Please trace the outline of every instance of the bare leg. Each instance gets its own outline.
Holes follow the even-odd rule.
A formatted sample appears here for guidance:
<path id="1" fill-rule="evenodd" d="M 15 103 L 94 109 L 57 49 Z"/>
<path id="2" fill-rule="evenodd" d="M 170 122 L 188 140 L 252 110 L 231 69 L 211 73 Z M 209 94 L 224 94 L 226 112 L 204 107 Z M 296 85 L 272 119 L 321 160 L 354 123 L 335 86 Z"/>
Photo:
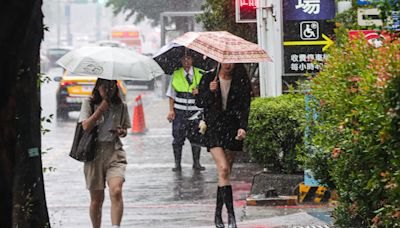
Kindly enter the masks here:
<path id="1" fill-rule="evenodd" d="M 229 162 L 222 147 L 215 147 L 210 149 L 210 151 L 216 164 L 218 172 L 218 185 L 222 187 L 223 186 L 231 185 L 230 184 L 230 174 L 231 170 Z"/>
<path id="2" fill-rule="evenodd" d="M 236 223 L 234 211 L 233 199 L 232 192 L 232 188 L 230 182 L 230 178 L 231 170 L 234 158 L 234 154 L 231 153 L 225 154 L 223 148 L 219 147 L 209 149 L 216 163 L 219 177 L 218 180 L 218 184 L 219 186 L 218 191 L 221 191 L 223 202 L 226 206 L 228 214 L 228 228 L 237 228 Z M 215 223 L 216 227 L 224 227 L 221 216 L 220 209 L 221 206 L 218 199 L 218 193 L 217 196 L 217 204 L 215 216 Z"/>
<path id="3" fill-rule="evenodd" d="M 233 164 L 235 159 L 235 155 L 233 151 L 228 151 L 230 152 L 226 153 L 226 157 L 230 166 L 230 170 L 232 170 Z"/>
<path id="4" fill-rule="evenodd" d="M 90 216 L 92 223 L 93 228 L 100 228 L 101 224 L 102 212 L 102 207 L 104 200 L 104 190 L 90 190 L 91 203 L 90 204 Z"/>
<path id="5" fill-rule="evenodd" d="M 111 217 L 112 225 L 120 225 L 122 219 L 123 211 L 123 203 L 122 192 L 123 178 L 121 177 L 116 177 L 112 178 L 108 181 L 109 191 L 111 202 Z"/>

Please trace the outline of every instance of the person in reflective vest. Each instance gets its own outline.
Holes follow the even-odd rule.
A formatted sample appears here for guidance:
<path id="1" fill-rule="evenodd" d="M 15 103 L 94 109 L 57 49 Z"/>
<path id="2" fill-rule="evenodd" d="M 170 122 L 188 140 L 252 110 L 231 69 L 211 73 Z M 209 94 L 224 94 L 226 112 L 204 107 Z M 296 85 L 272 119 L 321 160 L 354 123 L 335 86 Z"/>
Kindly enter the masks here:
<path id="1" fill-rule="evenodd" d="M 198 92 L 197 86 L 199 85 L 202 75 L 202 70 L 192 66 L 193 60 L 190 52 L 186 52 L 181 59 L 182 67 L 175 71 L 174 72 L 166 95 L 169 97 L 169 112 L 167 118 L 172 124 L 173 143 L 172 143 L 175 162 L 175 166 L 171 171 L 181 171 L 182 148 L 186 138 L 190 141 L 191 145 L 193 160 L 193 169 L 202 171 L 206 168 L 200 165 L 200 157 L 201 147 L 192 142 L 191 138 L 189 137 L 191 129 L 190 124 L 192 117 L 202 111 L 202 110 L 195 105 L 195 97 Z"/>

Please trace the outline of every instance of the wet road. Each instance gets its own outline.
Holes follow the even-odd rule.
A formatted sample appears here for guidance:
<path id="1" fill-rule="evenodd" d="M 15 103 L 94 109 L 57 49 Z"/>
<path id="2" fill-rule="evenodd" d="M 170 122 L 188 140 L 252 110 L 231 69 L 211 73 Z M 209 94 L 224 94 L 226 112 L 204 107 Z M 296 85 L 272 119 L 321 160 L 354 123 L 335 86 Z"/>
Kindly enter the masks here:
<path id="1" fill-rule="evenodd" d="M 147 90 L 141 87 L 135 87 L 130 89 L 127 95 L 128 109 L 132 120 L 134 99 L 138 94 L 142 95 L 144 110 L 148 131 L 142 135 L 129 134 L 123 141 L 128 161 L 126 180 L 123 191 L 125 208 L 122 227 L 200 227 L 204 226 L 212 227 L 217 178 L 216 168 L 210 155 L 203 148 L 201 156 L 201 163 L 206 167 L 206 171 L 200 172 L 194 172 L 191 168 L 193 162 L 187 141 L 184 148 L 183 157 L 183 173 L 175 173 L 171 171 L 173 164 L 171 125 L 165 120 L 168 109 L 168 100 L 163 98 L 158 87 L 153 91 Z M 72 159 L 68 155 L 71 145 L 78 113 L 70 113 L 70 121 L 54 121 L 44 126 L 52 131 L 43 136 L 42 150 L 50 149 L 43 157 L 43 165 L 48 168 L 53 167 L 55 171 L 44 173 L 47 202 L 52 227 L 78 228 L 91 227 L 88 211 L 89 195 L 86 189 L 83 174 L 83 164 Z M 243 221 L 239 227 L 268 227 L 248 225 L 249 221 L 282 215 L 292 214 L 311 209 L 305 209 L 245 207 L 246 194 L 250 191 L 252 176 L 259 170 L 259 166 L 246 164 L 235 164 L 232 177 L 235 203 L 236 216 L 238 221 Z M 57 83 L 51 82 L 42 86 L 42 106 L 44 117 L 55 112 L 55 94 Z M 110 220 L 110 202 L 107 193 L 103 211 L 103 227 L 111 227 Z M 52 69 L 49 74 L 51 78 L 58 73 L 58 69 Z"/>

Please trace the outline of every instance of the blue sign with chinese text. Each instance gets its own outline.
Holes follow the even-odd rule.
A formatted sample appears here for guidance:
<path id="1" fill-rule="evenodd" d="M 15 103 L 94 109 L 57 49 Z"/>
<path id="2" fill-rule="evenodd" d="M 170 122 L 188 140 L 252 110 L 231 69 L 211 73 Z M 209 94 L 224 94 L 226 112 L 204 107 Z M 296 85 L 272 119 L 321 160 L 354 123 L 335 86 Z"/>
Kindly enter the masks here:
<path id="1" fill-rule="evenodd" d="M 335 18 L 335 0 L 284 0 L 283 3 L 284 16 L 284 20 L 329 20 Z"/>
<path id="2" fill-rule="evenodd" d="M 357 0 L 357 4 L 360 5 L 369 5 L 375 2 L 378 2 L 383 0 Z M 395 3 L 398 1 L 396 0 L 392 0 L 388 2 L 391 4 Z"/>
<path id="3" fill-rule="evenodd" d="M 385 27 L 388 29 L 392 29 L 393 30 L 400 31 L 400 13 L 396 11 L 395 10 L 392 14 L 392 18 L 393 24 Z"/>
<path id="4" fill-rule="evenodd" d="M 368 5 L 372 3 L 371 0 L 357 0 L 357 4 L 360 5 Z"/>

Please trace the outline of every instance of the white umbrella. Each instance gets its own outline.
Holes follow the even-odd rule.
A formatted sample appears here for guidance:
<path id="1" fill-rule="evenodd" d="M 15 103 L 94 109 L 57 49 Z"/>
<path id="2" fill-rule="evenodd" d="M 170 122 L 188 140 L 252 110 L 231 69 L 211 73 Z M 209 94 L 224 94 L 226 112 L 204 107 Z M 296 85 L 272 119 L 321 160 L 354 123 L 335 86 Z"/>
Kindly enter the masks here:
<path id="1" fill-rule="evenodd" d="M 139 54 L 132 50 L 114 47 L 94 46 L 87 47 L 83 47 L 69 52 L 59 59 L 56 63 L 72 73 L 96 76 L 100 78 L 112 80 L 138 80 L 147 81 L 164 74 L 164 73 L 160 66 L 150 57 Z"/>

